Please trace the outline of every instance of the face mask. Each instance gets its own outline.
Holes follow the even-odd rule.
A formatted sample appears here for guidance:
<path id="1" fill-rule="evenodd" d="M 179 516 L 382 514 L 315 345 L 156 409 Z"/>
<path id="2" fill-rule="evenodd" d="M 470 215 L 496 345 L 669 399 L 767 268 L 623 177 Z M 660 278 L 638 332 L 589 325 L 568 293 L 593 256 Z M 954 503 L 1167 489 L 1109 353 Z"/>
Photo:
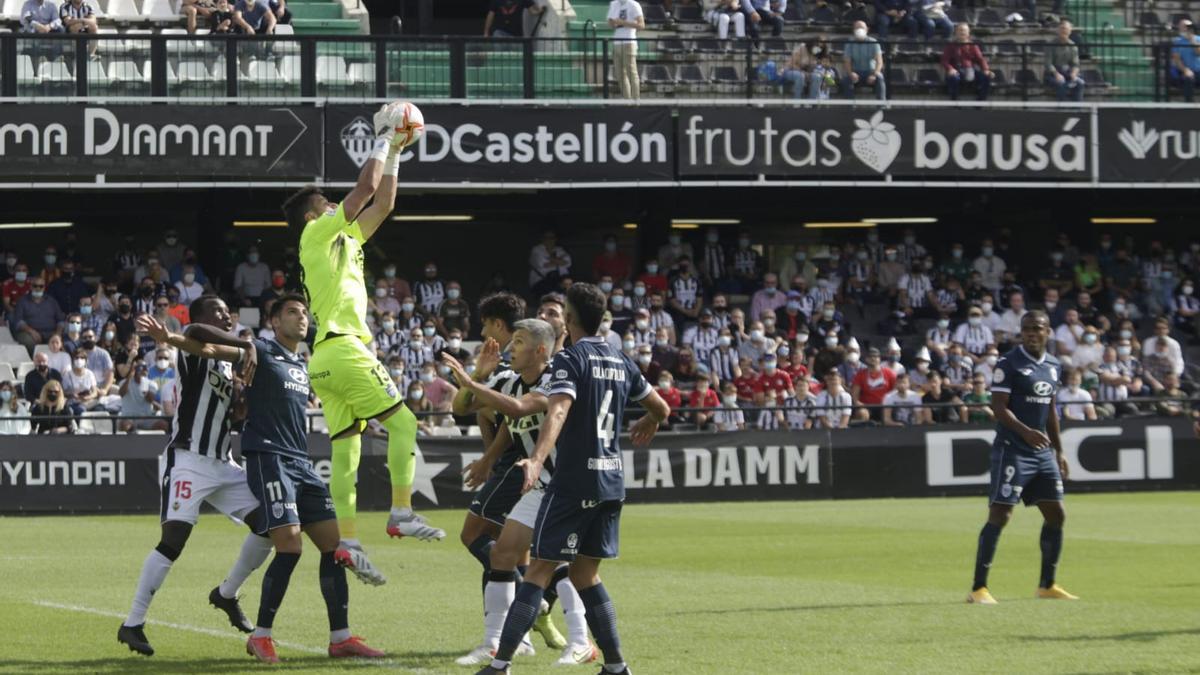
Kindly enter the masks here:
<path id="1" fill-rule="evenodd" d="M 978 327 L 981 323 L 982 320 L 981 317 L 969 317 L 968 320 L 969 325 L 973 327 Z"/>
<path id="2" fill-rule="evenodd" d="M 833 309 L 822 309 L 822 317 L 827 320 L 833 319 L 835 313 Z"/>
<path id="3" fill-rule="evenodd" d="M 636 342 L 632 340 L 626 340 L 622 343 L 625 350 L 629 351 L 633 350 L 636 346 Z"/>
<path id="4" fill-rule="evenodd" d="M 6 403 L 10 401 L 13 396 L 13 392 L 10 390 L 0 390 L 0 400 Z"/>
<path id="5" fill-rule="evenodd" d="M 757 329 L 753 329 L 750 334 L 752 339 L 756 341 L 761 341 L 764 337 L 764 331 Z"/>
<path id="6" fill-rule="evenodd" d="M 81 329 L 81 323 L 77 322 L 72 322 L 68 324 L 68 332 L 78 333 Z"/>
<path id="7" fill-rule="evenodd" d="M 604 245 L 605 250 L 609 252 L 615 252 L 617 248 L 616 242 L 606 242 Z"/>
<path id="8" fill-rule="evenodd" d="M 655 341 L 655 345 L 660 347 L 664 347 L 668 345 L 669 343 L 667 339 L 656 339 Z"/>
<path id="9" fill-rule="evenodd" d="M 247 261 L 251 264 L 257 264 L 259 260 L 259 253 L 252 253 L 247 255 Z"/>
<path id="10" fill-rule="evenodd" d="M 425 276 L 431 279 L 437 277 L 437 269 L 433 267 L 429 267 L 424 270 Z"/>
<path id="11" fill-rule="evenodd" d="M 1044 304 L 1046 309 L 1049 311 L 1053 311 L 1056 308 L 1058 303 L 1054 301 L 1046 301 Z"/>
<path id="12" fill-rule="evenodd" d="M 922 361 L 923 362 L 918 362 L 916 368 L 918 372 L 923 373 L 927 373 L 929 369 L 929 363 Z"/>
<path id="13" fill-rule="evenodd" d="M 798 333 L 796 336 L 796 341 L 801 344 L 807 343 L 809 337 L 808 333 Z"/>
<path id="14" fill-rule="evenodd" d="M 720 346 L 730 346 L 732 341 L 730 336 L 719 336 L 718 341 Z"/>
<path id="15" fill-rule="evenodd" d="M 714 232 L 712 233 L 707 233 L 706 238 L 707 242 L 712 243 L 717 243 L 719 240 L 719 234 Z"/>
<path id="16" fill-rule="evenodd" d="M 1051 256 L 1051 260 L 1056 263 L 1063 261 L 1063 254 L 1059 253 L 1052 253 Z"/>
<path id="17" fill-rule="evenodd" d="M 90 306 L 80 306 L 80 314 L 84 316 L 90 316 L 93 312 L 93 308 Z"/>
<path id="18" fill-rule="evenodd" d="M 447 290 L 447 297 L 452 300 L 455 300 L 459 298 L 461 293 L 460 289 L 452 288 Z"/>
<path id="19" fill-rule="evenodd" d="M 413 400 L 419 400 L 423 398 L 423 390 L 411 390 L 409 393 L 409 397 Z"/>
<path id="20" fill-rule="evenodd" d="M 671 384 L 670 380 L 664 380 L 666 379 L 658 381 L 658 387 L 661 389 L 666 390 L 670 389 Z"/>
<path id="21" fill-rule="evenodd" d="M 994 249 L 991 247 L 983 247 L 981 250 L 983 257 L 989 257 L 993 255 Z"/>
<path id="22" fill-rule="evenodd" d="M 610 301 L 614 309 L 619 310 L 623 308 L 624 302 L 624 296 L 613 296 Z"/>
<path id="23" fill-rule="evenodd" d="M 867 30 L 863 28 L 855 28 L 853 32 L 854 37 L 858 40 L 864 40 L 867 36 Z"/>
<path id="24" fill-rule="evenodd" d="M 11 268 L 17 264 L 18 260 L 16 257 L 7 257 L 6 262 L 7 266 Z"/>
<path id="25" fill-rule="evenodd" d="M 396 275 L 396 267 L 387 267 L 384 271 L 385 277 L 390 278 L 394 278 Z"/>
<path id="26" fill-rule="evenodd" d="M 658 270 L 658 265 L 655 263 L 651 263 L 646 265 L 646 269 L 647 273 L 653 275 L 657 274 Z"/>
<path id="27" fill-rule="evenodd" d="M 803 263 L 806 259 L 806 251 L 798 251 L 794 253 L 794 259 L 798 262 Z"/>
<path id="28" fill-rule="evenodd" d="M 835 336 L 830 336 L 825 338 L 825 343 L 828 348 L 833 348 L 837 347 L 838 343 L 838 338 Z"/>
<path id="29" fill-rule="evenodd" d="M 1132 332 L 1128 330 L 1121 330 L 1119 333 L 1119 337 L 1122 339 L 1131 339 L 1132 336 Z"/>
<path id="30" fill-rule="evenodd" d="M 1185 286 L 1182 288 L 1182 292 L 1186 295 L 1192 295 L 1194 288 L 1191 286 Z"/>
<path id="31" fill-rule="evenodd" d="M 31 290 L 31 294 L 34 299 L 41 299 L 44 295 L 44 290 Z"/>
<path id="32" fill-rule="evenodd" d="M 940 319 L 937 323 L 938 328 L 943 330 L 947 329 L 949 325 L 949 321 L 945 319 Z"/>
<path id="33" fill-rule="evenodd" d="M 390 331 L 395 327 L 395 322 L 391 320 L 385 320 L 381 322 L 382 329 Z"/>
<path id="34" fill-rule="evenodd" d="M 607 294 L 611 292 L 613 288 L 613 282 L 600 282 L 599 287 L 601 291 Z"/>
<path id="35" fill-rule="evenodd" d="M 777 288 L 769 286 L 764 289 L 768 295 L 773 295 L 777 292 Z"/>
<path id="36" fill-rule="evenodd" d="M 169 366 L 169 359 L 156 359 L 156 366 L 161 370 L 166 370 Z"/>
<path id="37" fill-rule="evenodd" d="M 417 347 L 421 347 L 424 342 L 422 336 L 415 336 L 410 338 L 410 344 Z"/>
<path id="38" fill-rule="evenodd" d="M 28 277 L 28 273 L 24 271 L 19 271 L 14 274 L 15 280 L 19 283 L 24 283 Z"/>
<path id="39" fill-rule="evenodd" d="M 46 396 L 48 401 L 54 402 L 58 400 L 59 396 L 58 392 L 48 392 Z"/>
<path id="40" fill-rule="evenodd" d="M 645 296 L 646 290 L 644 286 L 635 286 L 633 290 L 635 296 L 640 297 Z"/>
<path id="41" fill-rule="evenodd" d="M 860 354 L 857 352 L 850 352 L 847 356 L 847 362 L 853 364 L 859 363 L 860 359 Z"/>
<path id="42" fill-rule="evenodd" d="M 678 235 L 670 235 L 668 239 L 670 244 L 673 246 L 679 246 L 681 243 L 681 237 Z"/>
<path id="43" fill-rule="evenodd" d="M 175 246 L 177 242 L 177 238 L 175 237 L 166 237 L 164 241 L 169 246 Z"/>
<path id="44" fill-rule="evenodd" d="M 424 336 L 431 337 L 435 334 L 436 330 L 434 327 L 424 327 L 422 331 Z"/>
<path id="45" fill-rule="evenodd" d="M 991 303 L 985 303 L 987 302 L 981 304 L 981 310 L 986 314 L 991 313 L 993 307 Z"/>
<path id="46" fill-rule="evenodd" d="M 771 330 L 775 325 L 775 321 L 772 319 L 768 319 L 763 321 L 764 326 L 767 330 Z"/>
<path id="47" fill-rule="evenodd" d="M 775 371 L 777 367 L 777 363 L 774 361 L 764 361 L 764 371 L 769 374 Z"/>
<path id="48" fill-rule="evenodd" d="M 951 364 L 958 364 L 961 360 L 961 356 L 956 354 L 952 354 L 947 358 Z"/>
<path id="49" fill-rule="evenodd" d="M 1097 335 L 1089 333 L 1084 335 L 1084 341 L 1089 344 L 1095 343 L 1097 340 Z"/>
<path id="50" fill-rule="evenodd" d="M 740 248 L 744 249 L 749 247 L 751 243 L 749 239 L 745 238 L 740 238 L 738 242 Z"/>
<path id="51" fill-rule="evenodd" d="M 1119 356 L 1129 356 L 1131 352 L 1131 348 L 1128 346 L 1120 346 L 1116 349 Z"/>
<path id="52" fill-rule="evenodd" d="M 786 308 L 793 311 L 799 311 L 801 307 L 799 301 L 790 301 L 786 304 Z"/>
<path id="53" fill-rule="evenodd" d="M 388 289 L 385 287 L 377 287 L 375 290 L 375 295 L 379 298 L 385 298 L 388 294 Z M 279 281 L 280 285 L 282 285 L 282 280 Z"/>
<path id="54" fill-rule="evenodd" d="M 914 244 L 915 244 L 915 236 L 905 236 L 904 238 L 904 242 L 905 244 L 910 246 Z"/>
<path id="55" fill-rule="evenodd" d="M 607 333 L 611 328 L 611 321 L 602 321 L 600 325 L 600 330 Z"/>
<path id="56" fill-rule="evenodd" d="M 952 249 L 952 257 L 955 259 L 961 259 L 964 252 L 960 249 Z"/>
<path id="57" fill-rule="evenodd" d="M 122 304 L 118 306 L 121 313 L 129 313 L 133 306 L 126 304 Z"/>
<path id="58" fill-rule="evenodd" d="M 106 341 L 112 341 L 115 337 L 115 333 L 112 331 L 105 331 L 102 338 Z"/>
<path id="59" fill-rule="evenodd" d="M 997 364 L 998 357 L 994 355 L 987 355 L 985 359 L 986 363 L 990 366 L 995 366 L 996 362 Z"/>
<path id="60" fill-rule="evenodd" d="M 1126 307 L 1124 304 L 1113 304 L 1113 310 L 1115 314 L 1121 314 L 1125 313 Z"/>
<path id="61" fill-rule="evenodd" d="M 643 366 L 647 366 L 651 363 L 652 359 L 652 355 L 639 355 L 637 360 L 639 364 Z"/>
<path id="62" fill-rule="evenodd" d="M 73 364 L 76 369 L 82 370 L 86 365 L 86 359 L 74 359 Z"/>
<path id="63" fill-rule="evenodd" d="M 414 304 L 410 303 L 403 303 L 402 306 L 402 311 L 407 313 L 411 313 L 414 309 Z"/>
<path id="64" fill-rule="evenodd" d="M 896 253 L 894 252 L 886 252 L 885 255 L 885 259 L 888 261 L 895 261 L 896 259 Z"/>
<path id="65" fill-rule="evenodd" d="M 423 372 L 419 375 L 419 379 L 423 382 L 432 382 L 434 378 L 434 374 L 427 372 Z"/>
<path id="66" fill-rule="evenodd" d="M 642 319 L 635 321 L 635 325 L 638 330 L 647 330 L 649 321 Z"/>
<path id="67" fill-rule="evenodd" d="M 736 405 L 737 399 L 736 395 L 727 395 L 723 397 L 723 401 L 726 407 L 733 407 Z"/>
<path id="68" fill-rule="evenodd" d="M 393 378 L 399 378 L 403 373 L 403 369 L 399 368 L 391 368 L 390 373 Z"/>
<path id="69" fill-rule="evenodd" d="M 57 256 L 53 254 L 45 254 L 44 259 L 46 265 L 51 266 L 55 264 L 57 260 Z"/>
<path id="70" fill-rule="evenodd" d="M 97 342 L 93 339 L 84 339 L 80 344 L 86 349 L 93 349 Z"/>
<path id="71" fill-rule="evenodd" d="M 153 295 L 154 289 L 153 287 L 145 287 L 140 289 L 140 292 L 143 297 L 149 297 Z"/>

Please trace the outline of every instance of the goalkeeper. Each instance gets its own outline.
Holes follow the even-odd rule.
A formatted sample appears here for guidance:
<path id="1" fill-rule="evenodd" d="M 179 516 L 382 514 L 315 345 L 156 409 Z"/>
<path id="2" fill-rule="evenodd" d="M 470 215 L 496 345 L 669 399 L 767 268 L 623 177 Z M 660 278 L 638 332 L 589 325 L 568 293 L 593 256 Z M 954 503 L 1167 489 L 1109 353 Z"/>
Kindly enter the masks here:
<path id="1" fill-rule="evenodd" d="M 400 154 L 407 138 L 397 138 L 396 125 L 407 125 L 403 104 L 384 105 L 374 116 L 376 138 L 374 150 L 364 166 L 354 188 L 339 205 L 329 201 L 315 186 L 307 186 L 285 202 L 283 208 L 289 227 L 300 232 L 299 256 L 312 316 L 317 329 L 309 370 L 312 389 L 320 397 L 332 440 L 332 470 L 330 488 L 344 545 L 362 551 L 356 528 L 356 479 L 361 453 L 361 435 L 368 420 L 375 419 L 388 430 L 387 458 L 392 488 L 392 507 L 386 530 L 391 537 L 412 536 L 422 540 L 441 540 L 446 532 L 430 526 L 410 507 L 415 468 L 415 445 L 417 422 L 384 366 L 367 346 L 373 339 L 365 321 L 368 309 L 362 246 L 389 216 L 394 208 Z"/>

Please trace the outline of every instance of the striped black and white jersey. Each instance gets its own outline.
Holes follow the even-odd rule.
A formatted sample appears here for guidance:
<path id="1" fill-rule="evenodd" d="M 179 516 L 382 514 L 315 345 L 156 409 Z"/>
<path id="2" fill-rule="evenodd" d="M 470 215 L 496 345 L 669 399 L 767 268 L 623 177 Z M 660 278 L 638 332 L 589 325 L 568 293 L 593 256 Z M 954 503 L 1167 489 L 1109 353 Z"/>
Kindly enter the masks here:
<path id="1" fill-rule="evenodd" d="M 77 7 L 72 3 L 68 1 L 63 3 L 59 8 L 60 19 L 81 19 L 90 17 L 95 14 L 95 10 L 90 3 L 85 0 Z"/>
<path id="2" fill-rule="evenodd" d="M 910 306 L 915 309 L 925 307 L 928 300 L 927 295 L 932 288 L 932 285 L 927 275 L 921 273 L 916 274 L 905 274 L 898 281 L 898 285 L 906 291 Z"/>
<path id="3" fill-rule="evenodd" d="M 1140 369 L 1137 361 L 1133 359 L 1126 361 L 1118 360 L 1111 363 L 1101 363 L 1098 368 L 1100 374 L 1115 375 L 1123 375 L 1132 378 L 1137 376 Z M 1128 385 L 1123 384 L 1116 384 L 1106 383 L 1102 377 L 1098 387 L 1098 401 L 1118 401 L 1127 399 L 1129 395 Z"/>
<path id="4" fill-rule="evenodd" d="M 186 354 L 181 351 L 177 357 L 176 368 L 178 375 L 175 381 L 175 397 L 178 403 L 172 422 L 169 447 L 178 450 L 188 450 L 200 455 L 223 461 L 230 458 L 230 407 L 233 397 L 233 369 L 229 362 Z"/>
<path id="5" fill-rule="evenodd" d="M 694 351 L 697 362 L 702 363 L 707 363 L 711 352 L 717 348 L 719 337 L 719 331 L 714 325 L 707 328 L 699 326 L 693 326 L 686 331 L 683 337 L 683 344 L 691 347 Z"/>
<path id="6" fill-rule="evenodd" d="M 403 342 L 407 342 L 409 336 L 414 328 L 422 328 L 424 323 L 423 317 L 414 312 L 411 316 L 406 317 L 402 314 L 396 317 L 396 325 L 397 332 L 404 334 L 401 340 Z"/>
<path id="7" fill-rule="evenodd" d="M 725 252 L 724 248 L 719 244 L 710 243 L 705 245 L 701 255 L 700 266 L 702 273 L 714 281 L 724 279 L 726 275 L 725 272 L 726 267 Z"/>
<path id="8" fill-rule="evenodd" d="M 420 372 L 423 366 L 434 361 L 434 354 L 432 350 L 423 343 L 418 345 L 411 341 L 399 349 L 399 354 L 403 360 L 405 365 L 405 380 L 410 383 L 415 380 L 419 379 Z"/>
<path id="9" fill-rule="evenodd" d="M 952 314 L 957 313 L 959 297 L 957 292 L 944 288 L 938 288 L 935 292 L 935 297 L 940 308 L 944 308 L 947 313 Z"/>
<path id="10" fill-rule="evenodd" d="M 734 381 L 733 368 L 737 366 L 739 357 L 738 351 L 732 348 L 724 349 L 719 348 L 719 347 L 710 351 L 709 360 L 710 372 L 716 375 L 721 383 Z"/>
<path id="11" fill-rule="evenodd" d="M 756 427 L 760 430 L 777 430 L 781 427 L 776 408 L 765 408 L 759 411 Z"/>
<path id="12" fill-rule="evenodd" d="M 538 435 L 545 413 L 538 413 L 517 419 L 504 416 L 504 421 L 512 438 L 512 444 L 504 454 L 513 456 L 504 458 L 512 463 L 532 456 L 538 439 Z M 526 383 L 518 372 L 509 369 L 499 370 L 489 378 L 487 385 L 495 391 L 519 399 L 532 390 L 549 380 L 550 371 L 548 366 L 533 384 Z M 544 464 L 540 487 L 545 487 L 553 473 L 555 450 Z"/>
<path id="13" fill-rule="evenodd" d="M 756 276 L 758 272 L 760 257 L 758 253 L 752 249 L 737 249 L 734 254 L 734 269 L 737 274 L 744 276 Z"/>
<path id="14" fill-rule="evenodd" d="M 381 330 L 376 333 L 374 338 L 376 349 L 382 353 L 387 354 L 398 349 L 405 341 L 406 333 L 396 330 L 389 335 L 386 331 Z"/>
<path id="15" fill-rule="evenodd" d="M 988 346 L 996 342 L 991 329 L 984 325 L 972 326 L 967 321 L 957 327 L 954 336 L 954 342 L 962 344 L 966 351 L 975 356 L 980 356 L 987 352 Z"/>
<path id="16" fill-rule="evenodd" d="M 646 346 L 654 346 L 656 337 L 654 329 L 648 328 L 645 330 L 639 330 L 635 327 L 631 332 L 634 338 L 635 343 L 637 347 Z"/>
<path id="17" fill-rule="evenodd" d="M 665 310 L 661 309 L 657 311 L 651 310 L 649 319 L 650 323 L 650 328 L 654 330 L 661 328 L 674 329 L 674 321 L 670 314 Z"/>
<path id="18" fill-rule="evenodd" d="M 811 300 L 814 307 L 822 307 L 825 303 L 835 301 L 837 285 L 832 283 L 821 285 L 819 282 L 815 287 L 809 290 L 808 296 Z"/>
<path id="19" fill-rule="evenodd" d="M 677 276 L 671 282 L 671 295 L 676 300 L 686 309 L 691 309 L 696 306 L 699 298 L 700 286 L 699 280 L 695 276 L 689 277 Z"/>
<path id="20" fill-rule="evenodd" d="M 814 397 L 806 395 L 803 399 L 793 396 L 787 398 L 784 403 L 785 412 L 785 416 L 789 430 L 803 430 L 807 421 L 814 417 Z"/>
<path id="21" fill-rule="evenodd" d="M 435 315 L 439 312 L 441 306 L 445 299 L 445 284 L 440 280 L 435 279 L 433 280 L 423 280 L 416 283 L 413 287 L 416 301 L 421 308 L 427 313 Z"/>

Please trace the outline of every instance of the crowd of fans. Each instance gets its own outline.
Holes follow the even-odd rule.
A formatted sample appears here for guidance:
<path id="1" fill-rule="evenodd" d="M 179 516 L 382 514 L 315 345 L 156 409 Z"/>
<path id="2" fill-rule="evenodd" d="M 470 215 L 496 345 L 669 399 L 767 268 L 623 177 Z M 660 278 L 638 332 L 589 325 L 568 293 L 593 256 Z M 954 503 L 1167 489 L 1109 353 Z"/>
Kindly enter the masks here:
<path id="1" fill-rule="evenodd" d="M 1065 364 L 1059 408 L 1066 419 L 1190 412 L 1183 399 L 1196 390 L 1176 335 L 1194 343 L 1200 335 L 1200 303 L 1192 280 L 1200 271 L 1200 241 L 1179 251 L 1152 240 L 1144 248 L 1103 233 L 1094 248 L 1082 249 L 1060 233 L 1042 265 L 1019 264 L 1006 235 L 969 244 L 955 241 L 936 251 L 910 229 L 888 242 L 875 229 L 833 245 L 792 242 L 764 248 L 745 230 L 732 239 L 715 226 L 693 238 L 673 229 L 663 247 L 639 258 L 610 235 L 590 264 L 581 264 L 549 230 L 528 255 L 528 292 L 534 298 L 564 290 L 577 280 L 593 281 L 608 295 L 609 309 L 598 334 L 635 361 L 676 412 L 668 423 L 675 428 L 838 428 L 862 424 L 902 425 L 988 421 L 992 372 L 998 357 L 1018 344 L 1020 320 L 1029 307 L 1046 310 L 1054 332 L 1049 349 Z M 168 231 L 154 247 L 144 248 L 128 237 L 110 265 L 97 266 L 80 250 L 72 234 L 31 261 L 9 251 L 0 266 L 3 323 L 31 360 L 8 364 L 21 376 L 0 384 L 0 432 L 71 433 L 86 416 L 117 414 L 120 431 L 164 430 L 175 405 L 176 353 L 134 330 L 136 316 L 150 314 L 176 332 L 189 323 L 188 305 L 204 293 L 218 292 L 232 307 L 236 333 L 271 338 L 270 326 L 257 324 L 276 297 L 302 288 L 296 249 L 284 248 L 270 266 L 255 246 L 240 246 L 233 234 L 224 241 L 222 267 L 210 276 L 175 232 Z M 411 281 L 386 261 L 369 269 L 369 316 L 377 355 L 420 418 L 422 434 L 471 423 L 450 414 L 455 388 L 438 356 L 446 351 L 473 369 L 478 300 L 495 291 L 510 290 L 502 277 L 490 279 L 477 297 L 465 298 L 462 285 L 429 261 Z"/>
<path id="2" fill-rule="evenodd" d="M 277 25 L 291 23 L 292 16 L 285 0 L 181 0 L 179 10 L 186 23 L 187 33 L 196 33 L 199 27 L 215 33 L 258 34 L 273 34 Z M 91 0 L 65 0 L 61 5 L 52 0 L 24 0 L 19 19 L 21 32 L 33 34 L 62 33 L 98 33 L 98 20 L 104 16 Z"/>

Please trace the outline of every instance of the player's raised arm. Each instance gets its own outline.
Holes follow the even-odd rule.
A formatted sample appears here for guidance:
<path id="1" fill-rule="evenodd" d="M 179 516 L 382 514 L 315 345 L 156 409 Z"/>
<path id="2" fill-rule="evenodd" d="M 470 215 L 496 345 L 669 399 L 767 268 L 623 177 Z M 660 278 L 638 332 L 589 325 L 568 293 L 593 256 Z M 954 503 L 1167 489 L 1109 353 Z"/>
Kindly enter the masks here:
<path id="1" fill-rule="evenodd" d="M 376 139 L 374 149 L 362 169 L 355 186 L 342 202 L 342 208 L 346 222 L 353 222 L 358 218 L 378 189 L 387 169 L 391 163 L 390 156 L 394 154 L 392 142 L 396 132 L 392 123 L 392 112 L 390 106 L 395 104 L 385 104 L 374 114 L 374 124 L 376 132 Z M 393 171 L 398 170 L 398 154 L 395 158 L 395 167 Z M 394 182 L 393 184 L 393 202 L 394 200 Z"/>
<path id="2" fill-rule="evenodd" d="M 553 394 L 547 399 L 545 413 L 534 450 L 530 458 L 519 461 L 516 465 L 523 466 L 525 473 L 525 481 L 522 491 L 527 492 L 536 486 L 541 474 L 544 463 L 554 448 L 565 423 L 574 399 L 570 394 Z"/>
<path id="3" fill-rule="evenodd" d="M 158 341 L 165 342 L 188 353 L 206 358 L 243 363 L 241 376 L 246 385 L 252 382 L 257 363 L 257 351 L 252 340 L 244 339 L 211 326 L 197 323 L 188 326 L 186 336 L 167 331 L 163 325 L 146 314 L 137 319 L 138 330 L 146 333 Z"/>

